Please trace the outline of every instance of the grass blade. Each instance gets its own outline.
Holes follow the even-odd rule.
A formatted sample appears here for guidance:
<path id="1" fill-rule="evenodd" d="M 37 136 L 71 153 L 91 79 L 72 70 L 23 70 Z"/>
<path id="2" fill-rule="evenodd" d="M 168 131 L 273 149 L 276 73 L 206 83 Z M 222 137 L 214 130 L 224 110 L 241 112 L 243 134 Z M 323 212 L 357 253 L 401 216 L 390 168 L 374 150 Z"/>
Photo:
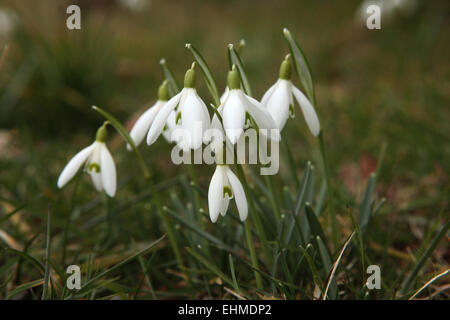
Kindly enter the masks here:
<path id="1" fill-rule="evenodd" d="M 131 147 L 135 154 L 137 158 L 146 179 L 150 178 L 150 174 L 147 167 L 141 154 L 134 143 L 133 139 L 130 136 L 128 132 L 118 120 L 113 116 L 109 113 L 96 106 L 92 106 L 93 109 L 99 113 L 111 123 L 111 124 L 119 133 L 126 141 Z"/>
<path id="2" fill-rule="evenodd" d="M 335 281 L 334 278 L 335 273 L 337 269 L 343 254 L 345 250 L 351 242 L 352 239 L 355 233 L 354 231 L 348 238 L 345 242 L 340 251 L 338 257 L 331 268 L 326 282 L 325 291 L 323 298 L 325 300 L 327 296 L 328 291 L 331 285 L 332 281 Z"/>
<path id="3" fill-rule="evenodd" d="M 292 57 L 294 61 L 294 67 L 299 77 L 301 83 L 306 92 L 307 95 L 312 104 L 315 105 L 314 85 L 309 65 L 307 61 L 303 52 L 296 41 L 292 36 L 289 30 L 285 28 L 283 32 L 288 44 Z"/>
<path id="4" fill-rule="evenodd" d="M 432 283 L 438 279 L 450 273 L 450 269 L 448 269 L 443 272 L 438 274 L 428 281 L 415 293 L 409 298 L 409 300 L 413 300 L 417 295 Z"/>
<path id="5" fill-rule="evenodd" d="M 372 203 L 372 199 L 374 192 L 376 181 L 376 174 L 372 173 L 367 183 L 367 184 L 363 200 L 360 209 L 358 217 L 358 224 L 360 228 L 363 235 L 364 235 L 367 229 L 370 220 L 372 209 L 371 211 Z"/>
<path id="6" fill-rule="evenodd" d="M 118 263 L 112 267 L 91 278 L 85 284 L 77 293 L 77 294 L 81 294 L 83 293 L 93 285 L 96 281 L 109 274 L 118 269 L 124 265 L 132 261 L 136 258 L 145 253 L 155 246 L 160 242 L 167 236 L 165 235 L 164 235 L 143 249 L 134 254 L 129 257 Z"/>
<path id="7" fill-rule="evenodd" d="M 192 44 L 188 43 L 184 46 L 189 50 L 190 50 L 194 57 L 194 58 L 199 65 L 202 72 L 202 75 L 206 85 L 213 99 L 215 105 L 218 106 L 220 105 L 220 100 L 216 84 L 214 80 L 214 78 L 211 71 L 206 62 L 200 53 Z"/>
<path id="8" fill-rule="evenodd" d="M 236 65 L 236 66 L 241 78 L 242 84 L 244 91 L 247 95 L 252 96 L 252 93 L 249 81 L 247 76 L 245 72 L 244 66 L 240 57 L 238 53 L 234 47 L 233 44 L 229 44 L 228 47 L 229 58 L 232 64 L 230 67 L 231 68 L 233 64 Z"/>
<path id="9" fill-rule="evenodd" d="M 168 87 L 170 96 L 172 97 L 174 96 L 180 91 L 178 83 L 175 78 L 173 73 L 168 66 L 165 59 L 164 58 L 160 60 L 160 65 L 162 66 L 163 72 L 165 77 L 168 81 L 169 86 Z"/>
<path id="10" fill-rule="evenodd" d="M 50 204 L 48 207 L 47 217 L 47 221 L 46 242 L 46 261 L 45 266 L 44 281 L 42 295 L 41 300 L 43 300 L 47 299 L 47 294 L 49 281 L 50 271 L 50 261 L 51 251 L 50 230 L 50 226 L 51 228 L 50 219 Z"/>
<path id="11" fill-rule="evenodd" d="M 8 300 L 20 293 L 29 289 L 40 285 L 43 284 L 44 280 L 45 279 L 39 279 L 34 281 L 33 281 L 20 285 L 13 290 L 7 295 L 6 300 Z"/>
<path id="12" fill-rule="evenodd" d="M 442 238 L 446 235 L 448 230 L 450 226 L 450 221 L 444 225 L 436 236 L 435 236 L 430 245 L 426 250 L 423 255 L 418 262 L 414 269 L 408 276 L 405 280 L 400 290 L 401 294 L 405 294 L 409 289 L 413 280 L 414 280 L 420 270 L 424 265 L 427 259 L 431 254 L 434 250 Z"/>

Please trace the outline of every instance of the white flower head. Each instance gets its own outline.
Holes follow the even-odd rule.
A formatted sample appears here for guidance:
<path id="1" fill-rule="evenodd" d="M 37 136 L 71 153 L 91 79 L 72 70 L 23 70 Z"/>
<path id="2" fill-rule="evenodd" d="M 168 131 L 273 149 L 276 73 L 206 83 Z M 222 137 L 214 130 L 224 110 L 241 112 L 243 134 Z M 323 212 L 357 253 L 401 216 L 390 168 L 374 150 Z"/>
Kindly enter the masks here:
<path id="1" fill-rule="evenodd" d="M 258 101 L 245 94 L 240 87 L 240 79 L 238 71 L 234 68 L 228 73 L 228 87 L 229 91 L 222 96 L 223 101 L 218 110 L 219 113 L 222 117 L 224 129 L 227 137 L 233 145 L 238 141 L 244 130 L 250 123 L 250 117 L 254 120 L 258 128 L 268 130 L 274 129 L 277 134 L 271 135 L 271 139 L 280 140 L 280 136 L 275 123 L 268 112 L 266 111 Z M 218 120 L 217 117 L 213 119 L 213 128 L 218 126 Z"/>
<path id="2" fill-rule="evenodd" d="M 168 82 L 166 79 L 160 86 L 158 90 L 158 99 L 154 105 L 149 108 L 138 118 L 130 132 L 130 136 L 135 144 L 136 146 L 140 145 L 147 133 L 156 116 L 164 105 L 168 100 L 169 96 L 168 91 Z M 167 135 L 169 131 L 173 128 L 168 122 L 163 131 L 165 138 L 170 142 L 171 142 Z M 131 146 L 127 143 L 127 149 L 131 152 Z"/>
<path id="3" fill-rule="evenodd" d="M 241 221 L 244 221 L 248 215 L 248 206 L 247 201 L 243 187 L 240 181 L 227 165 L 223 165 L 223 153 L 218 151 L 217 159 L 222 159 L 222 161 L 217 161 L 217 166 L 211 180 L 208 192 L 208 202 L 210 218 L 213 223 L 215 223 L 220 215 L 225 216 L 228 208 L 230 199 L 235 199 L 236 204 Z"/>
<path id="4" fill-rule="evenodd" d="M 75 175 L 83 165 L 86 172 L 90 175 L 95 188 L 98 192 L 104 190 L 109 197 L 114 197 L 116 190 L 116 169 L 114 161 L 105 143 L 106 137 L 106 123 L 97 130 L 96 141 L 76 154 L 67 164 L 58 178 L 57 185 L 60 188 L 64 187 Z"/>
<path id="5" fill-rule="evenodd" d="M 266 91 L 261 100 L 261 104 L 265 107 L 272 117 L 280 131 L 282 130 L 289 116 L 294 117 L 294 96 L 297 101 L 301 109 L 306 122 L 312 134 L 316 137 L 320 132 L 320 124 L 317 115 L 313 106 L 306 96 L 296 87 L 293 84 L 290 79 L 291 77 L 291 65 L 289 61 L 289 54 L 280 66 L 280 76 L 277 82 Z"/>
<path id="6" fill-rule="evenodd" d="M 150 127 L 147 137 L 147 145 L 153 144 L 163 131 L 164 127 L 168 124 L 173 127 L 175 121 L 175 125 L 182 129 L 184 133 L 183 141 L 177 141 L 183 148 L 196 149 L 202 146 L 204 133 L 210 126 L 210 117 L 206 105 L 198 95 L 194 87 L 195 83 L 195 73 L 194 68 L 195 64 L 186 72 L 184 83 L 184 87 L 181 92 L 174 96 L 166 103 L 161 108 Z"/>

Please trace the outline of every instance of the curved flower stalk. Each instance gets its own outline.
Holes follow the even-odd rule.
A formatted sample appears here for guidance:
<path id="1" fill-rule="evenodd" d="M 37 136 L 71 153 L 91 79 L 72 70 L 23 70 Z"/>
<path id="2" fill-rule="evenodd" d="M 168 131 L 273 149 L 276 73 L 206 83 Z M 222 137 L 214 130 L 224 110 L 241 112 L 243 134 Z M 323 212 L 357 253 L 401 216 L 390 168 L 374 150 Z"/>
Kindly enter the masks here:
<path id="1" fill-rule="evenodd" d="M 150 127 L 147 137 L 147 145 L 153 144 L 162 132 L 167 123 L 172 126 L 174 119 L 176 125 L 183 129 L 185 135 L 176 141 L 184 149 L 197 149 L 202 145 L 204 133 L 210 126 L 210 117 L 206 105 L 198 95 L 195 88 L 195 74 L 194 67 L 194 63 L 191 68 L 185 73 L 184 88 L 179 93 L 170 99 L 159 111 Z"/>
<path id="2" fill-rule="evenodd" d="M 208 203 L 211 222 L 215 223 L 220 215 L 225 216 L 229 205 L 229 201 L 234 198 L 235 200 L 241 221 L 245 221 L 248 215 L 248 204 L 242 184 L 237 177 L 223 161 L 223 150 L 222 148 L 217 151 L 216 158 L 217 166 L 211 180 L 208 192 Z"/>
<path id="3" fill-rule="evenodd" d="M 68 163 L 63 170 L 58 178 L 57 185 L 60 188 L 64 187 L 75 175 L 84 164 L 84 169 L 90 176 L 97 191 L 101 191 L 104 190 L 109 197 L 114 197 L 116 190 L 116 169 L 114 161 L 105 143 L 107 135 L 106 127 L 107 121 L 97 130 L 96 139 L 94 143 L 78 152 Z"/>
<path id="4" fill-rule="evenodd" d="M 168 91 L 168 82 L 166 79 L 160 86 L 158 90 L 158 101 L 149 108 L 138 118 L 130 132 L 130 136 L 137 147 L 139 146 L 144 139 L 148 132 L 148 131 L 156 116 L 164 105 L 168 100 L 169 96 Z M 170 143 L 170 133 L 173 127 L 170 116 L 163 131 L 164 136 Z M 127 143 L 127 148 L 130 152 L 132 150 L 131 146 Z M 173 122 L 175 116 L 173 115 Z"/>
<path id="5" fill-rule="evenodd" d="M 313 106 L 306 96 L 291 82 L 291 65 L 289 61 L 290 55 L 287 55 L 285 59 L 281 64 L 280 71 L 280 75 L 278 81 L 268 89 L 261 99 L 261 104 L 265 107 L 272 117 L 280 131 L 284 128 L 286 122 L 289 116 L 294 117 L 294 110 L 293 106 L 295 97 L 301 109 L 306 122 L 312 134 L 316 137 L 320 132 L 320 124 L 317 115 Z"/>
<path id="6" fill-rule="evenodd" d="M 212 128 L 221 128 L 222 124 L 227 137 L 232 144 L 236 144 L 246 127 L 250 125 L 249 116 L 254 120 L 259 129 L 266 129 L 268 130 L 275 129 L 275 134 L 270 136 L 270 138 L 279 141 L 280 137 L 276 124 L 273 120 L 270 115 L 261 105 L 258 101 L 245 94 L 240 87 L 240 79 L 239 74 L 235 68 L 228 72 L 227 89 L 223 95 L 222 94 L 223 101 L 217 110 L 222 117 L 223 122 L 221 125 L 217 116 L 215 114 L 212 121 Z"/>

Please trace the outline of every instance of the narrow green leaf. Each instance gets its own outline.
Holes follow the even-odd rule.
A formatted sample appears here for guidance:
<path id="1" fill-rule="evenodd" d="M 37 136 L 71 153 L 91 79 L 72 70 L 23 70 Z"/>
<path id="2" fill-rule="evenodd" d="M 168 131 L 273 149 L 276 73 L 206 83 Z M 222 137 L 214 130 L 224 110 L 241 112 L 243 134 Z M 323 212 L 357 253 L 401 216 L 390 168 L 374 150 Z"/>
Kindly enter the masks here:
<path id="1" fill-rule="evenodd" d="M 305 171 L 301 180 L 300 185 L 295 204 L 295 208 L 293 208 L 293 219 L 297 219 L 296 218 L 299 214 L 302 207 L 303 206 L 306 193 L 306 191 L 308 188 L 311 167 L 309 162 L 308 161 Z M 293 222 L 289 227 L 289 230 L 287 231 L 286 244 L 289 244 L 292 238 L 295 225 Z M 306 238 L 303 239 L 307 242 L 309 240 Z M 301 244 L 305 246 L 305 243 Z"/>
<path id="2" fill-rule="evenodd" d="M 367 184 L 363 200 L 362 201 L 358 217 L 358 223 L 362 233 L 364 235 L 367 229 L 370 220 L 372 209 L 371 211 L 372 205 L 372 199 L 375 187 L 376 181 L 376 174 L 372 173 L 367 183 Z"/>
<path id="3" fill-rule="evenodd" d="M 315 213 L 313 209 L 309 203 L 305 203 L 305 211 L 310 227 L 312 234 L 315 238 L 318 236 L 322 239 L 327 251 L 329 255 L 330 257 L 331 255 L 329 248 L 325 245 L 327 243 L 328 243 L 322 228 Z"/>
<path id="4" fill-rule="evenodd" d="M 96 106 L 92 106 L 93 109 L 99 113 L 111 123 L 111 124 L 119 133 L 126 141 L 131 147 L 134 152 L 135 153 L 142 170 L 144 174 L 145 178 L 149 178 L 150 174 L 143 158 L 141 154 L 134 143 L 133 139 L 130 136 L 128 132 L 118 120 L 113 116 L 109 113 Z"/>
<path id="5" fill-rule="evenodd" d="M 418 262 L 413 270 L 408 276 L 405 280 L 401 288 L 400 293 L 404 294 L 408 291 L 413 281 L 416 277 L 418 273 L 425 264 L 426 261 L 431 254 L 434 250 L 440 241 L 447 233 L 449 229 L 450 225 L 450 221 L 448 221 L 441 229 L 437 235 L 435 236 L 430 245 L 426 250 L 423 255 Z"/>
<path id="6" fill-rule="evenodd" d="M 234 286 L 232 279 L 231 279 L 225 274 L 213 263 L 209 261 L 204 257 L 200 254 L 194 250 L 188 247 L 184 248 L 194 257 L 211 271 L 222 279 L 229 284 L 229 285 Z"/>
<path id="7" fill-rule="evenodd" d="M 294 61 L 294 67 L 299 77 L 301 83 L 309 99 L 314 106 L 315 102 L 314 85 L 309 65 L 303 52 L 297 42 L 292 36 L 289 30 L 285 28 L 283 32 L 288 44 L 292 57 Z"/>
<path id="8" fill-rule="evenodd" d="M 46 242 L 46 261 L 45 266 L 44 281 L 42 295 L 41 300 L 43 300 L 47 299 L 47 294 L 49 282 L 50 270 L 51 245 L 50 236 L 50 226 L 51 228 L 50 219 L 50 204 L 48 207 L 47 217 L 47 221 Z"/>
<path id="9" fill-rule="evenodd" d="M 236 290 L 236 292 L 240 293 L 240 289 L 238 284 L 235 272 L 234 264 L 232 254 L 231 256 L 231 252 L 228 256 L 229 260 L 230 270 L 232 277 L 234 289 Z"/>
<path id="10" fill-rule="evenodd" d="M 160 64 L 162 67 L 165 78 L 168 80 L 169 88 L 168 86 L 170 96 L 172 97 L 174 96 L 180 91 L 178 83 L 175 78 L 173 73 L 170 68 L 169 68 L 165 59 L 164 58 L 160 60 Z"/>
<path id="11" fill-rule="evenodd" d="M 44 279 L 39 279 L 34 281 L 33 281 L 20 285 L 13 290 L 6 296 L 6 300 L 8 300 L 20 293 L 29 289 L 43 284 Z"/>
<path id="12" fill-rule="evenodd" d="M 252 96 L 252 93 L 249 81 L 245 71 L 245 69 L 241 59 L 238 53 L 234 47 L 233 44 L 229 44 L 228 46 L 229 60 L 230 60 L 232 64 L 230 67 L 231 68 L 233 64 L 236 65 L 238 71 L 240 75 L 242 84 L 244 91 L 247 95 Z"/>
<path id="13" fill-rule="evenodd" d="M 189 50 L 190 50 L 199 66 L 202 72 L 202 75 L 206 85 L 213 99 L 214 103 L 217 107 L 220 105 L 220 100 L 216 84 L 214 80 L 214 78 L 211 71 L 206 62 L 200 53 L 192 44 L 188 43 L 184 46 Z"/>
<path id="14" fill-rule="evenodd" d="M 76 294 L 81 294 L 83 293 L 92 286 L 95 282 L 116 270 L 132 261 L 136 258 L 145 253 L 155 246 L 160 242 L 167 236 L 165 235 L 164 235 L 158 239 L 150 244 L 148 246 L 127 258 L 110 268 L 91 278 L 85 284 Z"/>
<path id="15" fill-rule="evenodd" d="M 219 239 L 217 238 L 190 222 L 186 219 L 177 214 L 172 210 L 166 207 L 163 209 L 168 213 L 174 218 L 194 232 L 212 243 L 216 244 L 219 248 L 222 248 L 228 251 L 232 252 L 235 251 L 226 244 Z"/>

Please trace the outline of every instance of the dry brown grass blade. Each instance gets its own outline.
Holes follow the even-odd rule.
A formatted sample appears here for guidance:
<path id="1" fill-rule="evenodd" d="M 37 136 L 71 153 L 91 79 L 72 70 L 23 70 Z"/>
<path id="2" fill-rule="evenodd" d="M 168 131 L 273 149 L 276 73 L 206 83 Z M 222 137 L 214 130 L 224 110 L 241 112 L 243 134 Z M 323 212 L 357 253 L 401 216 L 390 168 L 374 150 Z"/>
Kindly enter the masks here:
<path id="1" fill-rule="evenodd" d="M 246 298 L 238 294 L 238 293 L 231 289 L 227 287 L 224 287 L 225 291 L 226 291 L 240 300 L 247 300 Z"/>
<path id="2" fill-rule="evenodd" d="M 335 262 L 334 262 L 327 278 L 326 286 L 325 288 L 325 292 L 323 296 L 323 300 L 326 300 L 327 295 L 329 287 L 336 271 L 341 259 L 344 252 L 347 247 L 352 239 L 355 233 L 354 231 L 348 238 L 345 242 L 340 251 L 338 257 Z"/>
<path id="3" fill-rule="evenodd" d="M 450 268 L 442 272 L 435 276 L 427 282 L 418 290 L 409 298 L 409 300 L 413 300 L 419 293 L 431 284 L 438 279 L 450 273 Z"/>

